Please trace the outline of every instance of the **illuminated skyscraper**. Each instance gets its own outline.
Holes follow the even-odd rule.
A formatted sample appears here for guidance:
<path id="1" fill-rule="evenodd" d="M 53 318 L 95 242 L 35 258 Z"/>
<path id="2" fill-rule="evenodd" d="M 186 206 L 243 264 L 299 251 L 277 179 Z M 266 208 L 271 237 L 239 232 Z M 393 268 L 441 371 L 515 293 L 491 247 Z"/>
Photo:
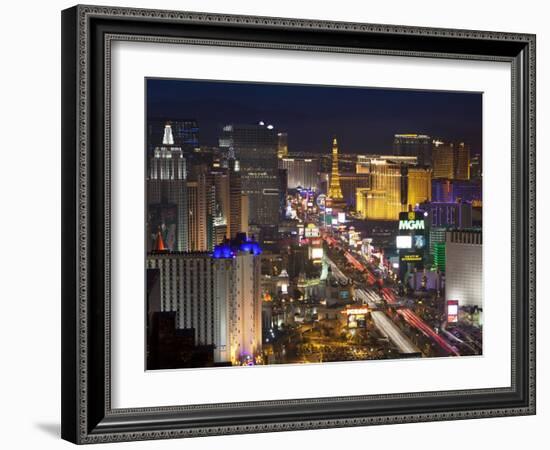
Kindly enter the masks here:
<path id="1" fill-rule="evenodd" d="M 216 332 L 216 345 L 214 356 L 215 362 L 230 361 L 234 364 L 253 363 L 261 353 L 262 345 L 262 328 L 261 271 L 261 250 L 258 244 L 246 238 L 245 234 L 238 234 L 236 238 L 216 247 L 213 254 L 214 266 L 214 289 L 217 308 Z"/>
<path id="2" fill-rule="evenodd" d="M 249 219 L 250 215 L 249 208 L 249 200 L 247 194 L 241 194 L 240 201 L 240 227 L 239 232 L 245 233 L 249 233 Z"/>
<path id="3" fill-rule="evenodd" d="M 162 139 L 162 144 L 154 148 L 153 155 L 149 161 L 149 173 L 146 181 L 147 193 L 147 222 L 148 230 L 147 249 L 151 251 L 158 229 L 162 230 L 165 245 L 169 250 L 178 251 L 187 251 L 187 227 L 186 162 L 181 147 L 175 145 L 171 126 L 166 123 Z"/>
<path id="4" fill-rule="evenodd" d="M 459 180 L 470 180 L 470 146 L 463 142 L 459 142 L 455 147 L 455 162 L 456 160 L 454 179 Z"/>
<path id="5" fill-rule="evenodd" d="M 461 180 L 466 181 L 470 179 L 470 149 L 469 145 L 463 142 L 455 143 L 447 143 L 439 141 L 434 141 L 433 160 L 433 178 L 438 179 Z"/>
<path id="6" fill-rule="evenodd" d="M 379 161 L 381 163 L 373 164 L 371 168 L 371 191 L 367 198 L 366 218 L 377 220 L 397 220 L 400 212 L 407 211 L 407 205 L 402 190 L 403 186 L 402 181 L 402 165 L 392 163 L 388 161 Z"/>
<path id="7" fill-rule="evenodd" d="M 215 337 L 216 307 L 213 285 L 214 275 L 214 261 L 208 253 L 156 252 L 152 252 L 147 255 L 146 263 L 147 269 L 157 269 L 160 273 L 160 312 L 176 312 L 176 329 L 193 329 L 195 334 L 195 343 L 203 345 L 209 345 L 216 344 Z"/>
<path id="8" fill-rule="evenodd" d="M 277 155 L 279 159 L 281 159 L 287 157 L 288 153 L 288 137 L 287 133 L 283 132 L 280 132 L 277 134 L 278 140 Z"/>
<path id="9" fill-rule="evenodd" d="M 306 189 L 310 189 L 317 190 L 319 183 L 319 162 L 317 159 L 309 158 L 286 158 L 286 157 L 279 160 L 279 168 L 287 170 L 287 185 L 288 189 L 295 189 L 299 187 Z"/>
<path id="10" fill-rule="evenodd" d="M 250 223 L 262 226 L 268 226 L 276 223 L 279 217 L 279 189 L 277 152 L 278 148 L 278 137 L 274 127 L 263 122 L 252 125 L 224 125 L 219 142 L 220 148 L 229 153 L 233 153 L 239 164 L 242 185 L 241 189 L 243 193 L 248 195 L 250 216 Z"/>
<path id="11" fill-rule="evenodd" d="M 243 229 L 243 225 L 248 226 L 248 224 L 242 224 L 242 182 L 240 173 L 235 171 L 230 168 L 229 181 L 229 231 L 228 238 L 231 239 L 235 237 L 237 233 L 245 231 Z"/>
<path id="12" fill-rule="evenodd" d="M 471 228 L 473 224 L 472 221 L 472 203 L 459 201 L 457 202 L 427 202 L 419 205 L 419 209 L 428 213 L 428 220 L 432 228 L 451 228 L 458 229 Z"/>
<path id="13" fill-rule="evenodd" d="M 371 179 L 370 188 L 356 188 L 356 210 L 365 218 L 373 220 L 398 220 L 400 212 L 407 211 L 409 205 L 413 206 L 417 204 L 431 199 L 431 169 L 413 165 L 417 158 L 409 157 L 381 156 L 361 156 L 358 160 L 358 170 L 364 174 L 368 169 Z"/>
<path id="14" fill-rule="evenodd" d="M 199 128 L 196 119 L 173 119 L 167 120 L 160 119 L 154 120 L 149 120 L 147 126 L 148 155 L 151 156 L 155 148 L 161 140 L 164 134 L 165 125 L 168 124 L 171 126 L 173 141 L 171 145 L 175 145 L 181 148 L 185 155 L 193 151 L 194 149 L 199 147 Z"/>
<path id="15" fill-rule="evenodd" d="M 228 169 L 220 169 L 212 172 L 215 190 L 215 198 L 220 217 L 224 218 L 218 221 L 219 223 L 224 222 L 226 228 L 224 232 L 225 237 L 230 237 L 230 200 L 229 177 Z"/>
<path id="16" fill-rule="evenodd" d="M 215 212 L 215 186 L 213 182 L 211 174 L 205 170 L 199 170 L 196 175 L 196 179 L 187 182 L 188 232 L 188 251 L 204 251 L 211 250 L 213 241 L 213 219 Z"/>
<path id="17" fill-rule="evenodd" d="M 407 204 L 414 206 L 423 202 L 431 200 L 432 196 L 431 192 L 432 184 L 432 170 L 428 168 L 412 167 L 408 167 L 407 174 Z"/>
<path id="18" fill-rule="evenodd" d="M 205 192 L 197 181 L 189 181 L 187 185 L 188 225 L 187 224 L 188 234 L 187 238 L 188 246 L 188 251 L 207 251 L 206 221 L 206 210 L 205 206 L 206 198 Z"/>
<path id="19" fill-rule="evenodd" d="M 418 158 L 418 164 L 422 166 L 431 166 L 432 162 L 432 140 L 429 136 L 421 134 L 396 134 L 394 137 L 394 141 L 393 146 L 395 155 L 402 156 L 414 156 Z"/>
<path id="20" fill-rule="evenodd" d="M 258 244 L 246 238 L 245 234 L 238 234 L 235 239 L 226 241 L 215 247 L 213 254 L 204 252 L 185 253 L 181 252 L 153 251 L 147 255 L 146 268 L 158 270 L 160 299 L 157 309 L 162 312 L 176 312 L 176 328 L 194 331 L 196 345 L 213 345 L 215 350 L 214 362 L 230 362 L 237 364 L 249 361 L 253 362 L 261 353 L 262 346 L 260 254 L 261 250 Z"/>
<path id="21" fill-rule="evenodd" d="M 433 178 L 436 179 L 442 178 L 447 179 L 454 179 L 455 169 L 455 151 L 453 143 L 446 143 L 439 141 L 435 141 L 433 152 Z"/>
<path id="22" fill-rule="evenodd" d="M 482 175 L 482 157 L 480 154 L 476 154 L 471 158 L 470 163 L 470 175 L 471 179 L 476 180 L 477 180 L 481 179 Z"/>
<path id="23" fill-rule="evenodd" d="M 459 307 L 466 306 L 474 306 L 481 308 L 483 304 L 482 235 L 481 231 L 450 231 L 446 233 L 445 264 L 446 276 L 445 295 L 447 301 L 452 300 L 458 300 Z"/>
<path id="24" fill-rule="evenodd" d="M 248 230 L 248 195 L 242 193 L 242 185 L 241 174 L 239 170 L 238 162 L 233 159 L 229 159 L 227 168 L 220 168 L 212 173 L 213 180 L 215 187 L 215 196 L 220 214 L 226 227 L 224 234 L 226 238 L 230 239 L 235 237 L 237 233 L 242 232 L 246 233 Z"/>

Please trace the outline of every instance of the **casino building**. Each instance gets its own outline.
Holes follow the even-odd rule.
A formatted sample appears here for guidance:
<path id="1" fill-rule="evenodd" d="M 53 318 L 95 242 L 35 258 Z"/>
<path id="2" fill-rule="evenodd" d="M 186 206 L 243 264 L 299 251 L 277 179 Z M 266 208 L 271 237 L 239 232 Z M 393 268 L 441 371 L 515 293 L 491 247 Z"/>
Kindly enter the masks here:
<path id="1" fill-rule="evenodd" d="M 214 362 L 229 361 L 234 365 L 239 364 L 253 364 L 261 354 L 262 348 L 262 310 L 261 287 L 261 250 L 258 243 L 247 238 L 244 233 L 239 233 L 234 240 L 228 240 L 214 249 L 213 257 L 214 283 L 214 301 L 216 305 Z"/>
<path id="2" fill-rule="evenodd" d="M 216 345 L 215 324 L 217 320 L 214 290 L 214 261 L 207 252 L 197 252 L 189 253 L 164 251 L 160 249 L 147 255 L 146 265 L 147 269 L 158 269 L 160 282 L 160 312 L 176 312 L 176 329 L 193 329 L 195 342 L 202 345 Z"/>
<path id="3" fill-rule="evenodd" d="M 284 157 L 279 160 L 279 168 L 287 171 L 287 188 L 292 189 L 301 188 L 311 190 L 318 190 L 319 186 L 319 160 L 315 158 L 294 158 Z"/>
<path id="4" fill-rule="evenodd" d="M 261 251 L 259 244 L 247 238 L 244 233 L 239 233 L 234 239 L 226 241 L 215 247 L 213 253 L 203 252 L 170 252 L 165 249 L 160 236 L 155 250 L 148 254 L 146 263 L 147 269 L 158 269 L 160 284 L 160 312 L 176 312 L 176 328 L 180 330 L 192 330 L 196 345 L 214 345 L 214 363 L 253 364 L 261 354 L 262 346 L 260 255 Z"/>
<path id="5" fill-rule="evenodd" d="M 430 168 L 415 166 L 416 158 L 387 156 L 372 156 L 367 164 L 367 156 L 358 157 L 358 173 L 369 173 L 371 178 L 371 187 L 356 189 L 356 210 L 362 218 L 370 220 L 398 220 L 400 213 L 407 211 L 409 205 L 414 206 L 422 202 L 431 200 L 431 184 L 432 172 Z"/>
<path id="6" fill-rule="evenodd" d="M 248 196 L 249 207 L 249 222 L 258 226 L 270 226 L 279 219 L 279 185 L 278 160 L 279 137 L 273 125 L 261 121 L 256 124 L 229 124 L 224 126 L 219 141 L 220 149 L 230 155 L 234 155 L 239 164 L 239 168 L 241 180 L 241 191 Z"/>
<path id="7" fill-rule="evenodd" d="M 466 231 L 450 231 L 446 232 L 446 252 L 445 256 L 446 274 L 446 279 L 445 294 L 447 302 L 452 301 L 458 301 L 458 307 L 473 307 L 482 308 L 483 304 L 482 259 L 482 234 L 481 230 L 470 230 Z"/>
<path id="8" fill-rule="evenodd" d="M 165 124 L 162 145 L 155 147 L 149 162 L 149 171 L 146 183 L 147 189 L 147 204 L 148 230 L 147 249 L 149 250 L 153 247 L 156 234 L 159 229 L 163 229 L 164 243 L 170 250 L 179 251 L 189 251 L 188 233 L 187 175 L 186 164 L 182 148 L 175 144 L 171 124 Z"/>

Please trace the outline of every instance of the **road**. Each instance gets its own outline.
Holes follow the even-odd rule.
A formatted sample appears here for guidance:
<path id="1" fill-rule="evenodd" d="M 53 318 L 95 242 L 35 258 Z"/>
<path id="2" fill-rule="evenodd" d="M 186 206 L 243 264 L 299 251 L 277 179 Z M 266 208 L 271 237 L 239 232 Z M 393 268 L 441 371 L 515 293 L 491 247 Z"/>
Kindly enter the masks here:
<path id="1" fill-rule="evenodd" d="M 349 278 L 344 274 L 332 260 L 325 256 L 326 261 L 327 263 L 331 268 L 332 273 L 335 278 L 340 282 L 345 283 L 349 282 Z"/>
<path id="2" fill-rule="evenodd" d="M 420 351 L 382 311 L 374 310 L 370 312 L 375 325 L 383 335 L 389 338 L 397 347 L 402 354 L 422 353 Z"/>
<path id="3" fill-rule="evenodd" d="M 431 339 L 439 345 L 446 352 L 451 355 L 460 356 L 460 353 L 455 346 L 450 344 L 438 334 L 409 308 L 399 308 L 397 311 L 409 324 L 420 331 L 427 337 Z M 389 304 L 395 304 L 397 301 L 396 297 L 392 290 L 388 288 L 382 288 L 382 294 L 383 296 Z"/>
<path id="4" fill-rule="evenodd" d="M 371 310 L 371 316 L 375 325 L 382 335 L 386 337 L 399 349 L 400 353 L 406 354 L 415 353 L 420 353 L 420 351 L 405 335 L 386 315 L 383 311 Z M 376 303 L 381 301 L 378 295 L 370 290 L 356 289 L 355 295 L 363 304 L 367 304 L 371 308 L 377 308 Z M 347 282 L 349 279 L 336 265 L 332 260 L 326 257 L 326 261 L 331 267 L 332 272 L 338 281 Z"/>
<path id="5" fill-rule="evenodd" d="M 420 351 L 407 337 L 387 316 L 383 311 L 373 309 L 371 312 L 371 316 L 375 325 L 382 334 L 393 342 L 402 354 L 420 353 Z M 371 308 L 376 308 L 381 299 L 379 297 L 376 293 L 370 290 L 356 289 L 356 297 Z"/>
<path id="6" fill-rule="evenodd" d="M 433 341 L 449 355 L 460 356 L 460 353 L 456 347 L 450 343 L 437 333 L 417 315 L 408 308 L 398 308 L 397 313 L 402 316 L 405 321 Z M 381 292 L 387 303 L 397 306 L 397 298 L 391 289 L 387 288 L 383 288 Z M 333 273 L 338 279 L 349 279 L 336 265 L 334 262 L 327 258 L 327 262 L 331 265 Z M 346 258 L 351 265 L 358 270 L 360 267 L 367 271 L 368 275 L 372 275 L 368 269 L 353 257 L 347 257 L 348 252 L 346 250 Z M 334 239 L 330 238 L 333 242 L 325 239 L 329 245 L 334 245 Z M 370 286 L 373 283 L 367 282 Z"/>

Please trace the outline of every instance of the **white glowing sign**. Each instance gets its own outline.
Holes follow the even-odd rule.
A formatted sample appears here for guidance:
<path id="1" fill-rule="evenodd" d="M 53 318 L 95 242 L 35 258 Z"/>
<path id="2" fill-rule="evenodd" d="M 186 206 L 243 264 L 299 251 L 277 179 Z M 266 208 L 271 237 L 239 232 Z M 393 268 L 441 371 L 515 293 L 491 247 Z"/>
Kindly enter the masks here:
<path id="1" fill-rule="evenodd" d="M 400 220 L 399 223 L 399 230 L 424 230 L 425 228 L 425 221 L 423 220 Z"/>
<path id="2" fill-rule="evenodd" d="M 319 237 L 320 235 L 319 228 L 317 227 L 313 224 L 307 224 L 309 225 L 305 228 L 304 233 L 305 237 Z"/>
<path id="3" fill-rule="evenodd" d="M 359 315 L 366 314 L 370 311 L 369 308 L 365 308 L 352 308 L 342 311 L 342 314 L 353 315 Z"/>
<path id="4" fill-rule="evenodd" d="M 412 246 L 412 236 L 408 235 L 409 236 L 396 236 L 396 247 L 399 249 L 410 249 Z"/>
<path id="5" fill-rule="evenodd" d="M 310 258 L 314 260 L 322 259 L 324 254 L 322 246 L 318 248 L 311 248 L 311 250 L 310 254 L 311 254 Z"/>

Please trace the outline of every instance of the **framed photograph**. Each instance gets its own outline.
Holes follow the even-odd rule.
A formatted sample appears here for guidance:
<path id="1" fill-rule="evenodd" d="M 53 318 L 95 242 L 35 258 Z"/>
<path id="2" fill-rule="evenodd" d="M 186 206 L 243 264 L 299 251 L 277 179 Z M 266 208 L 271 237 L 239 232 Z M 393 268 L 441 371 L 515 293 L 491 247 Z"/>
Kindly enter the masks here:
<path id="1" fill-rule="evenodd" d="M 535 414 L 535 35 L 89 6 L 76 6 L 62 12 L 62 437 L 77 444 Z"/>

